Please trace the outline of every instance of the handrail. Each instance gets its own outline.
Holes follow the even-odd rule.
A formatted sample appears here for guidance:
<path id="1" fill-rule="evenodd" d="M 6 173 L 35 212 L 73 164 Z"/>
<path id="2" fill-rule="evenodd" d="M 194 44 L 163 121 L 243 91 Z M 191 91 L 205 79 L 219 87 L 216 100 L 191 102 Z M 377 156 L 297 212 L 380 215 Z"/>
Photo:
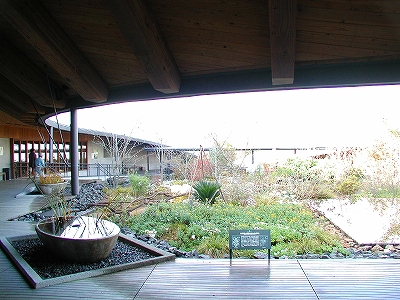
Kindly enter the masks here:
<path id="1" fill-rule="evenodd" d="M 79 170 L 79 177 L 96 177 L 100 178 L 125 175 L 129 174 L 133 172 L 144 173 L 139 167 L 133 164 L 124 164 L 120 167 L 121 171 L 120 174 L 115 174 L 111 171 L 116 167 L 112 164 L 102 164 L 98 163 L 90 164 L 84 163 L 86 164 L 79 164 L 78 168 Z M 46 163 L 46 169 L 59 173 L 64 177 L 70 177 L 71 173 L 71 164 L 59 163 Z M 27 162 L 14 162 L 13 167 L 13 178 L 28 177 L 29 175 L 29 167 Z"/>

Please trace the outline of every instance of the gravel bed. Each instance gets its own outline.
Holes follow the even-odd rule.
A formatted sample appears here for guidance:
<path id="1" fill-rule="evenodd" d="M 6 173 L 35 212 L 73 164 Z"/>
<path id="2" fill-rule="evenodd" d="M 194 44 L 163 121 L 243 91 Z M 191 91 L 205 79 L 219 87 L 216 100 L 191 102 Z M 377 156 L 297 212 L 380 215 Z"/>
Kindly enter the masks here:
<path id="1" fill-rule="evenodd" d="M 44 246 L 39 239 L 27 239 L 12 242 L 11 244 L 38 275 L 43 279 L 55 278 L 66 275 L 99 269 L 134 262 L 145 260 L 156 257 L 144 250 L 118 240 L 116 245 L 108 258 L 98 262 L 85 264 L 79 263 L 72 263 L 66 262 L 56 256 L 52 255 Z"/>
<path id="2" fill-rule="evenodd" d="M 72 210 L 77 213 L 88 210 L 104 198 L 104 192 L 103 194 L 104 185 L 100 183 L 86 183 L 81 186 L 78 195 L 69 200 L 69 204 Z M 51 208 L 47 207 L 40 211 L 33 212 L 23 215 L 22 215 L 10 220 L 15 221 L 26 221 L 37 222 L 45 219 L 49 217 L 49 213 L 51 216 Z M 64 195 L 71 195 L 71 190 L 70 186 L 67 186 L 64 191 Z"/>

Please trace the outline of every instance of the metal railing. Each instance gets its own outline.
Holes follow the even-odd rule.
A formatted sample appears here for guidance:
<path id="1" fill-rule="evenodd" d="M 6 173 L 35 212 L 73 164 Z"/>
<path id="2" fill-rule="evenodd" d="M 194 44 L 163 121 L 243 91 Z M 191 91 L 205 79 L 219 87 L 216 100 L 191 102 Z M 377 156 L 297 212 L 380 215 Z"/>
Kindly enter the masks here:
<path id="1" fill-rule="evenodd" d="M 145 171 L 135 165 L 124 164 L 123 166 L 119 166 L 117 171 L 117 166 L 110 164 L 102 164 L 96 163 L 94 164 L 79 164 L 78 168 L 79 172 L 79 177 L 90 177 L 105 178 L 115 176 L 115 174 L 122 175 L 127 175 L 134 172 L 140 173 L 144 173 Z M 46 172 L 55 172 L 59 174 L 64 177 L 71 177 L 71 165 L 62 163 L 46 163 Z M 15 162 L 13 165 L 13 178 L 28 177 L 29 175 L 29 168 L 27 162 Z"/>

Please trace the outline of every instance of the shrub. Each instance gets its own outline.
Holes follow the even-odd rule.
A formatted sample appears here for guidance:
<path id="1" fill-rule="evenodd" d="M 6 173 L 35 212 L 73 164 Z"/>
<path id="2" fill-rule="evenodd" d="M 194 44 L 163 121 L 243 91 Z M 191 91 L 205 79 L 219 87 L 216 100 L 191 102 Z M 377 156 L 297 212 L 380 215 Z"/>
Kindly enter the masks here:
<path id="1" fill-rule="evenodd" d="M 315 179 L 318 175 L 314 168 L 316 167 L 318 162 L 315 160 L 302 160 L 297 158 L 295 159 L 288 159 L 284 165 L 277 167 L 275 171 L 270 174 L 274 177 L 289 177 L 296 181 L 307 181 Z"/>
<path id="2" fill-rule="evenodd" d="M 216 199 L 220 194 L 220 189 L 221 185 L 216 182 L 207 181 L 203 180 L 204 181 L 200 181 L 193 185 L 193 187 L 196 191 L 195 195 L 197 199 L 206 204 L 214 204 Z"/>
<path id="3" fill-rule="evenodd" d="M 348 176 L 355 176 L 356 178 L 361 179 L 365 178 L 365 176 L 362 170 L 358 168 L 351 168 L 345 173 L 347 177 Z"/>
<path id="4" fill-rule="evenodd" d="M 133 190 L 136 196 L 141 196 L 146 195 L 150 188 L 150 180 L 148 177 L 139 175 L 136 173 L 131 173 L 133 174 L 129 174 L 129 180 Z"/>
<path id="5" fill-rule="evenodd" d="M 369 182 L 366 186 L 367 195 L 368 197 L 377 198 L 384 198 L 391 199 L 400 198 L 400 186 L 398 185 L 394 186 L 386 185 L 378 185 L 374 183 Z"/>
<path id="6" fill-rule="evenodd" d="M 251 182 L 238 178 L 238 180 L 229 178 L 222 181 L 223 189 L 224 201 L 232 204 L 246 206 L 244 205 L 249 205 L 254 202 L 253 198 L 256 193 L 255 188 Z"/>
<path id="7" fill-rule="evenodd" d="M 304 160 L 298 158 L 294 159 L 289 159 L 282 165 L 277 167 L 270 175 L 270 181 L 275 188 L 283 190 L 292 198 L 294 197 L 298 200 L 321 199 L 332 198 L 333 196 L 334 185 L 332 180 L 333 176 L 333 169 L 329 166 L 319 166 L 317 160 Z"/>
<path id="8" fill-rule="evenodd" d="M 336 186 L 338 193 L 344 196 L 350 196 L 355 194 L 359 189 L 361 185 L 360 179 L 355 175 L 349 175 L 351 176 L 346 176 L 341 180 L 338 182 Z"/>
<path id="9" fill-rule="evenodd" d="M 223 236 L 219 235 L 212 235 L 212 236 L 202 239 L 200 243 L 197 248 L 198 252 L 200 253 L 209 255 L 211 257 L 223 257 L 229 253 L 229 244 L 227 240 Z"/>

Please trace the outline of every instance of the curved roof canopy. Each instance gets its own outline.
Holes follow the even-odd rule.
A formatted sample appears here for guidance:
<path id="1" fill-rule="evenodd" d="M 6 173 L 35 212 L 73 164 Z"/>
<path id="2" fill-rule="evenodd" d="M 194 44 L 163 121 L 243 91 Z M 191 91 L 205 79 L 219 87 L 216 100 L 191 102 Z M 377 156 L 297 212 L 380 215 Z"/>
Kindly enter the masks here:
<path id="1" fill-rule="evenodd" d="M 206 94 L 300 88 L 400 83 L 400 1 L 382 0 L 317 0 L 246 0 L 240 1 L 192 0 L 0 0 L 0 111 L 25 123 L 34 125 L 38 116 L 52 114 L 55 108 L 60 111 L 122 102 Z"/>

